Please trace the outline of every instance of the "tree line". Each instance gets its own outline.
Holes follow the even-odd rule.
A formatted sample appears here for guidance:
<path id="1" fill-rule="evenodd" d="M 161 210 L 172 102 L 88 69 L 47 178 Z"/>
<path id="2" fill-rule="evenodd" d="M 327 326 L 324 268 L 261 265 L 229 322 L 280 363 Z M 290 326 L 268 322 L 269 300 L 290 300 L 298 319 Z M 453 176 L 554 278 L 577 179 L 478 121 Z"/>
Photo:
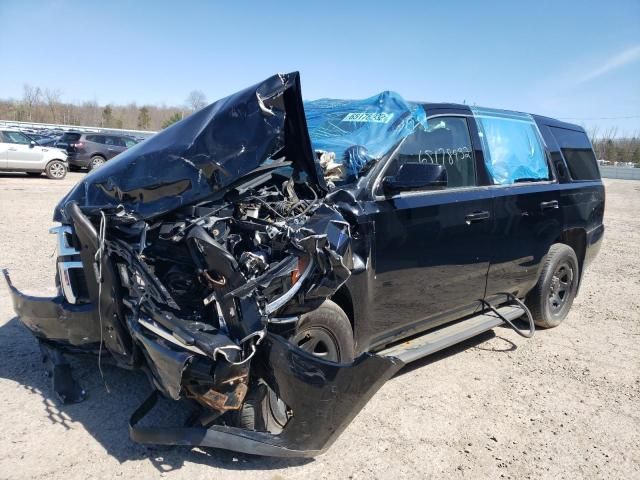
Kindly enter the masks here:
<path id="1" fill-rule="evenodd" d="M 617 163 L 631 162 L 635 164 L 635 167 L 640 168 L 640 134 L 636 133 L 629 137 L 618 137 L 616 126 L 602 131 L 597 127 L 594 127 L 588 131 L 597 159 L 607 160 L 612 163 L 619 162 Z"/>
<path id="2" fill-rule="evenodd" d="M 196 90 L 189 93 L 183 106 L 176 106 L 138 105 L 134 103 L 123 105 L 109 104 L 101 105 L 96 101 L 86 101 L 78 104 L 61 101 L 62 92 L 56 89 L 46 89 L 27 84 L 23 85 L 23 96 L 19 99 L 0 99 L 0 119 L 5 120 L 72 125 L 77 125 L 113 128 L 156 131 L 166 127 L 208 104 L 203 92 Z"/>
<path id="3" fill-rule="evenodd" d="M 107 104 L 102 106 L 96 101 L 86 101 L 78 104 L 61 101 L 62 92 L 57 89 L 44 89 L 24 83 L 22 99 L 0 99 L 0 120 L 6 120 L 115 128 L 156 131 L 164 128 L 207 105 L 206 95 L 200 90 L 192 90 L 186 98 L 184 106 L 176 106 L 138 105 L 134 103 L 123 105 Z M 603 159 L 612 162 L 633 162 L 640 168 L 640 134 L 637 133 L 630 137 L 619 137 L 616 127 L 604 130 L 594 127 L 589 130 L 589 135 L 598 159 Z"/>

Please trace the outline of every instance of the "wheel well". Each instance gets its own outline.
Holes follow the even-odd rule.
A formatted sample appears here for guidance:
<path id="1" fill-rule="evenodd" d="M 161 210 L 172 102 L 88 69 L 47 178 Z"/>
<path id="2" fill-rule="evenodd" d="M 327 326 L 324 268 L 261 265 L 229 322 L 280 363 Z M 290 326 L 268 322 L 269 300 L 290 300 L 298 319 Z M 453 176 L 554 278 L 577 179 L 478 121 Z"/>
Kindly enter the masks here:
<path id="1" fill-rule="evenodd" d="M 91 158 L 99 157 L 106 161 L 106 156 L 100 153 L 98 153 L 91 155 L 90 159 Z"/>
<path id="2" fill-rule="evenodd" d="M 343 285 L 330 298 L 333 302 L 337 304 L 345 313 L 349 319 L 349 320 L 353 329 L 354 323 L 354 314 L 352 298 L 350 293 L 347 287 Z"/>
<path id="3" fill-rule="evenodd" d="M 574 251 L 578 260 L 580 271 L 580 278 L 582 278 L 583 265 L 586 251 L 586 231 L 581 228 L 572 228 L 574 229 L 565 230 L 561 236 L 557 243 L 562 243 L 571 247 Z"/>

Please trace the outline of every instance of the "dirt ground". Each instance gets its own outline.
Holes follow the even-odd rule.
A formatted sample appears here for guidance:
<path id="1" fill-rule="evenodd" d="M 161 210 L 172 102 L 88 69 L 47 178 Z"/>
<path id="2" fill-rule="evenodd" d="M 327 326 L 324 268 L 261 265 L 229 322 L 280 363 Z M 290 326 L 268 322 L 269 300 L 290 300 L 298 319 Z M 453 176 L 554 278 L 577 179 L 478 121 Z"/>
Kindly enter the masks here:
<path id="1" fill-rule="evenodd" d="M 128 417 L 151 390 L 142 374 L 103 367 L 110 394 L 102 386 L 95 358 L 74 359 L 75 375 L 90 394 L 84 403 L 62 407 L 53 400 L 49 380 L 44 374 L 35 340 L 15 319 L 7 289 L 0 285 L 0 478 L 146 478 L 157 477 L 198 479 L 362 478 L 640 478 L 640 261 L 640 182 L 607 179 L 606 236 L 600 255 L 587 271 L 582 289 L 567 320 L 557 329 L 539 332 L 528 341 L 502 327 L 407 368 L 386 384 L 325 455 L 311 460 L 286 460 L 255 457 L 210 449 L 146 447 L 131 442 L 127 429 Z M 54 237 L 48 234 L 53 206 L 82 174 L 71 174 L 62 182 L 0 174 L 0 266 L 10 268 L 16 285 L 29 291 L 52 288 L 54 272 Z"/>

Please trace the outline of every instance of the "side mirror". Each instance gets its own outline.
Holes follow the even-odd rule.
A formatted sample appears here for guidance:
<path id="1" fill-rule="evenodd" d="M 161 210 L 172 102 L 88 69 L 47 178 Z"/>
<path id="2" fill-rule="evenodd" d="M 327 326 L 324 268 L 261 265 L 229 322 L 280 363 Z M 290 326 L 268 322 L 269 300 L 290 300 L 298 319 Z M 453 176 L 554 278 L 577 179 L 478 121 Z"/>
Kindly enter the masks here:
<path id="1" fill-rule="evenodd" d="M 30 148 L 32 148 L 36 146 L 36 142 L 32 140 L 29 145 L 30 145 Z"/>
<path id="2" fill-rule="evenodd" d="M 383 179 L 382 185 L 385 192 L 390 193 L 413 190 L 424 189 L 441 189 L 446 187 L 448 182 L 446 169 L 442 165 L 426 163 L 403 163 L 395 176 L 388 176 Z"/>

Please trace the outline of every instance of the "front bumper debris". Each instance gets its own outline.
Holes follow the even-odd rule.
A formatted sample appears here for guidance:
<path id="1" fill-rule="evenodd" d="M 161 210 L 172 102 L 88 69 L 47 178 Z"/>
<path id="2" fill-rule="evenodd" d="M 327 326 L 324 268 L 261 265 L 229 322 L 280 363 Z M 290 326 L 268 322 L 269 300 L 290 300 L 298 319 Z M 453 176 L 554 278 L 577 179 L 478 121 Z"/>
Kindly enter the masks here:
<path id="1" fill-rule="evenodd" d="M 39 339 L 45 339 L 52 342 L 60 341 L 73 346 L 81 346 L 100 343 L 100 333 L 99 324 L 96 320 L 97 316 L 95 304 L 71 304 L 61 295 L 54 297 L 39 297 L 27 295 L 19 291 L 13 284 L 7 270 L 3 268 L 3 274 L 9 288 L 15 313 L 22 323 Z"/>
<path id="2" fill-rule="evenodd" d="M 152 409 L 158 400 L 158 393 L 154 392 L 131 417 L 129 427 L 131 439 L 140 443 L 171 445 L 206 446 L 252 454 L 280 457 L 314 457 L 326 451 L 380 387 L 404 365 L 401 360 L 364 353 L 351 364 L 340 364 L 323 361 L 305 352 L 278 336 L 269 334 L 263 343 L 260 361 L 271 387 L 284 402 L 295 412 L 281 433 L 275 434 L 219 425 L 208 428 L 200 427 L 142 427 L 137 425 Z"/>

